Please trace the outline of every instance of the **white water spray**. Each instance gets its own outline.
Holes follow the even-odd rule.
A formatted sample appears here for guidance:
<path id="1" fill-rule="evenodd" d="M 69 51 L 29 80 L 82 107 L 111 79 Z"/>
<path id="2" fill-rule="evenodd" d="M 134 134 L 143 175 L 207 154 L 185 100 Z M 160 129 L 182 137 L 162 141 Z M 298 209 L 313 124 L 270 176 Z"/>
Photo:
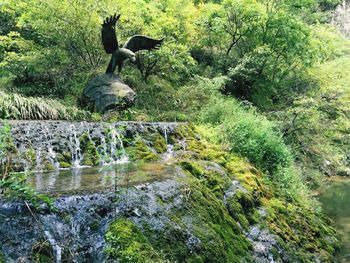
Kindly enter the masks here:
<path id="1" fill-rule="evenodd" d="M 164 155 L 164 159 L 167 160 L 171 159 L 173 156 L 174 151 L 174 147 L 173 145 L 169 143 L 167 131 L 167 127 L 164 125 L 163 125 L 164 137 L 167 148 L 167 149 Z"/>
<path id="2" fill-rule="evenodd" d="M 80 142 L 78 138 L 77 137 L 76 129 L 74 125 L 70 125 L 70 132 L 69 137 L 70 143 L 69 147 L 71 152 L 72 160 L 73 167 L 77 168 L 81 166 L 80 165 L 82 159 L 80 146 Z"/>

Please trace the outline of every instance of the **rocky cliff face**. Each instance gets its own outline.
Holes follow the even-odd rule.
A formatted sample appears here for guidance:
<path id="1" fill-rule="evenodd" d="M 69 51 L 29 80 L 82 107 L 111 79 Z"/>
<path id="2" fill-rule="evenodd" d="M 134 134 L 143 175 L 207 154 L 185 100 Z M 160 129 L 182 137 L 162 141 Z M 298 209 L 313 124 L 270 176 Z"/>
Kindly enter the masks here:
<path id="1" fill-rule="evenodd" d="M 266 184 L 265 176 L 249 164 L 232 153 L 227 152 L 201 138 L 193 127 L 183 124 L 170 124 L 124 123 L 112 124 L 113 127 L 123 127 L 119 134 L 121 145 L 109 142 L 118 135 L 110 136 L 110 125 L 99 123 L 30 123 L 13 123 L 12 133 L 16 136 L 16 145 L 21 152 L 26 152 L 20 147 L 29 140 L 38 146 L 45 145 L 46 135 L 36 133 L 44 124 L 48 126 L 52 149 L 58 156 L 62 147 L 74 160 L 75 148 L 68 145 L 77 137 L 82 158 L 87 154 L 91 162 L 95 160 L 107 160 L 99 150 L 102 144 L 101 133 L 105 137 L 107 154 L 116 153 L 116 159 L 110 158 L 110 165 L 104 167 L 98 172 L 113 171 L 100 179 L 106 181 L 101 188 L 95 189 L 96 181 L 90 187 L 61 190 L 59 194 L 52 189 L 53 209 L 44 206 L 38 210 L 23 202 L 2 199 L 0 203 L 0 242 L 1 246 L 0 261 L 11 262 L 181 262 L 330 262 L 338 246 L 334 230 L 326 225 L 330 223 L 320 214 L 301 204 L 291 203 L 275 195 L 273 186 Z M 117 162 L 124 154 L 130 162 L 125 166 L 136 165 L 133 171 Z M 80 183 L 84 176 L 97 177 L 80 168 Z M 75 136 L 71 136 L 71 125 L 75 127 Z M 29 125 L 31 132 L 24 132 Z"/>

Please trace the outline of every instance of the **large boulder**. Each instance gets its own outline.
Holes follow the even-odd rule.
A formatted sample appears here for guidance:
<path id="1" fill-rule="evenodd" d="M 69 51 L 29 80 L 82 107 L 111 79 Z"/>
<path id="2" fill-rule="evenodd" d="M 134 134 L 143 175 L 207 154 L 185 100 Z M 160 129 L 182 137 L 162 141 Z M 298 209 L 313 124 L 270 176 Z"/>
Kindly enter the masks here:
<path id="1" fill-rule="evenodd" d="M 132 105 L 136 97 L 136 93 L 117 76 L 119 75 L 112 74 L 108 74 L 99 75 L 92 79 L 84 90 L 81 99 L 82 105 L 86 107 L 90 110 L 102 113 L 110 109 L 122 109 Z"/>

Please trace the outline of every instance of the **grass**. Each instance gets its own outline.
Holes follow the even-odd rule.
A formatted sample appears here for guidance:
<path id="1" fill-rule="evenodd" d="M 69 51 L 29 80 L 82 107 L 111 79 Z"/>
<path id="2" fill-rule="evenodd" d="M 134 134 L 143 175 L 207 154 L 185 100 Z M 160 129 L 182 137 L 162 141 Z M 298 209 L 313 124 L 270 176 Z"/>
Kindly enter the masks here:
<path id="1" fill-rule="evenodd" d="M 35 97 L 25 97 L 21 95 L 14 93 L 10 94 L 0 91 L 0 119 L 11 119 L 34 120 L 85 120 L 91 118 L 91 112 L 81 110 L 75 107 L 70 106 L 66 106 L 60 102 L 56 100 L 45 98 Z"/>

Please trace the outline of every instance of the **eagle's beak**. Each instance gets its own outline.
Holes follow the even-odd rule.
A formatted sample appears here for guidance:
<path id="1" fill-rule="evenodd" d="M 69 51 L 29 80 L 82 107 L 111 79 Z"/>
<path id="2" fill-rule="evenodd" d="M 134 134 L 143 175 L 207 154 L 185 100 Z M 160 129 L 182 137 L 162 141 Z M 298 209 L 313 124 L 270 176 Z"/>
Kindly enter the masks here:
<path id="1" fill-rule="evenodd" d="M 131 62 L 135 63 L 136 62 L 136 58 L 135 57 L 131 57 Z"/>

